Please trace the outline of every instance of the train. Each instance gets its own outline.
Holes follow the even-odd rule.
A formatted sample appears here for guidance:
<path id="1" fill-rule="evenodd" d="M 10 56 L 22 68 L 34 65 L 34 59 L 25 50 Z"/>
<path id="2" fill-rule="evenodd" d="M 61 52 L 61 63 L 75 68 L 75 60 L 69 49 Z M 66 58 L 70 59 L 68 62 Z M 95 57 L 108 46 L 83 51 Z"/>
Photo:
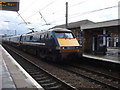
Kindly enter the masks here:
<path id="1" fill-rule="evenodd" d="M 72 31 L 67 29 L 61 28 L 55 28 L 53 29 L 52 29 L 44 31 L 30 33 L 19 35 L 7 37 L 3 38 L 3 43 L 5 43 L 24 51 L 25 52 L 27 52 L 33 55 L 37 56 L 46 60 L 55 61 L 55 62 L 64 60 L 65 59 L 73 57 L 81 57 L 82 55 L 82 47 L 78 42 L 75 36 L 72 32 Z"/>

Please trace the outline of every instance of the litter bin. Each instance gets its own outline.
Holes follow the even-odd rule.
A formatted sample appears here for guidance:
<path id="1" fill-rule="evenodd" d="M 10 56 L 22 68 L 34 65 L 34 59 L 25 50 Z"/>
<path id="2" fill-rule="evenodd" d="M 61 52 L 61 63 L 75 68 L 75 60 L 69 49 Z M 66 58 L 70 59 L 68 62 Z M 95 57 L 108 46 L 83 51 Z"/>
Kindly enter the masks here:
<path id="1" fill-rule="evenodd" d="M 100 45 L 99 48 L 98 52 L 104 55 L 106 55 L 107 50 L 107 46 L 105 45 Z"/>
<path id="2" fill-rule="evenodd" d="M 103 55 L 106 55 L 107 50 L 107 46 L 105 45 L 103 45 Z"/>

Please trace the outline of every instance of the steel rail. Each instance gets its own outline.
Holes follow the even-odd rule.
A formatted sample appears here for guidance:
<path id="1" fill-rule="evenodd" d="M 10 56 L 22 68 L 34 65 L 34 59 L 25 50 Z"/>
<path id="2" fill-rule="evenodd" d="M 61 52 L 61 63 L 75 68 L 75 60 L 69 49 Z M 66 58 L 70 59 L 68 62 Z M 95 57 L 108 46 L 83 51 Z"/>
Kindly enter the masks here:
<path id="1" fill-rule="evenodd" d="M 61 89 L 70 90 L 77 90 L 77 89 L 64 81 L 63 81 L 50 73 L 46 70 L 42 68 L 38 65 L 37 65 L 33 62 L 29 60 L 25 57 L 16 52 L 12 50 L 8 47 L 6 47 L 4 46 L 11 55 L 13 55 L 14 54 L 15 56 L 16 54 L 18 59 L 16 60 L 18 63 L 22 63 L 20 64 L 34 79 L 46 90 L 54 90 L 52 89 L 57 90 Z M 10 53 L 12 52 L 12 54 Z M 19 60 L 19 62 L 17 61 Z"/>

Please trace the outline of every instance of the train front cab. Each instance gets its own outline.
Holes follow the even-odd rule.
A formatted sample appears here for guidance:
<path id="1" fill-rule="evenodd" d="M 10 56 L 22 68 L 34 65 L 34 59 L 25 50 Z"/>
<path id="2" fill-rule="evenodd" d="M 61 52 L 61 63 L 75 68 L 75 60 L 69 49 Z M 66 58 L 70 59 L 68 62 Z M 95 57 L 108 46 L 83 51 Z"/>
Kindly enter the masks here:
<path id="1" fill-rule="evenodd" d="M 56 38 L 57 44 L 56 50 L 57 50 L 63 60 L 64 59 L 75 57 L 73 58 L 77 57 L 81 57 L 82 55 L 82 47 L 81 49 L 80 45 L 75 37 L 71 31 L 55 31 L 54 33 Z"/>

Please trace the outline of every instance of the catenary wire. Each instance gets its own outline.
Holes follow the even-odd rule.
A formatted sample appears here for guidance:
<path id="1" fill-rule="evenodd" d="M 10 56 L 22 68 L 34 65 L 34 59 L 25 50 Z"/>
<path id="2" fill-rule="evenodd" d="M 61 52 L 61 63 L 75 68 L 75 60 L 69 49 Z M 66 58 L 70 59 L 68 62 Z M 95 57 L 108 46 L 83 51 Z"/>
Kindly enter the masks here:
<path id="1" fill-rule="evenodd" d="M 108 7 L 100 9 L 89 11 L 81 13 L 79 13 L 71 15 L 71 17 L 69 17 L 69 19 L 80 16 L 81 15 L 89 14 L 92 13 L 104 10 L 114 8 L 119 7 L 116 5 L 114 6 Z M 63 17 L 62 17 L 57 20 L 53 20 L 55 21 L 49 22 L 52 23 L 58 21 L 60 21 L 64 19 Z"/>
<path id="2" fill-rule="evenodd" d="M 40 9 L 25 19 L 26 20 L 30 18 L 38 13 L 40 12 L 38 11 L 41 11 L 45 9 L 49 6 L 56 2 L 58 0 L 55 0 L 51 2 L 41 9 Z"/>

